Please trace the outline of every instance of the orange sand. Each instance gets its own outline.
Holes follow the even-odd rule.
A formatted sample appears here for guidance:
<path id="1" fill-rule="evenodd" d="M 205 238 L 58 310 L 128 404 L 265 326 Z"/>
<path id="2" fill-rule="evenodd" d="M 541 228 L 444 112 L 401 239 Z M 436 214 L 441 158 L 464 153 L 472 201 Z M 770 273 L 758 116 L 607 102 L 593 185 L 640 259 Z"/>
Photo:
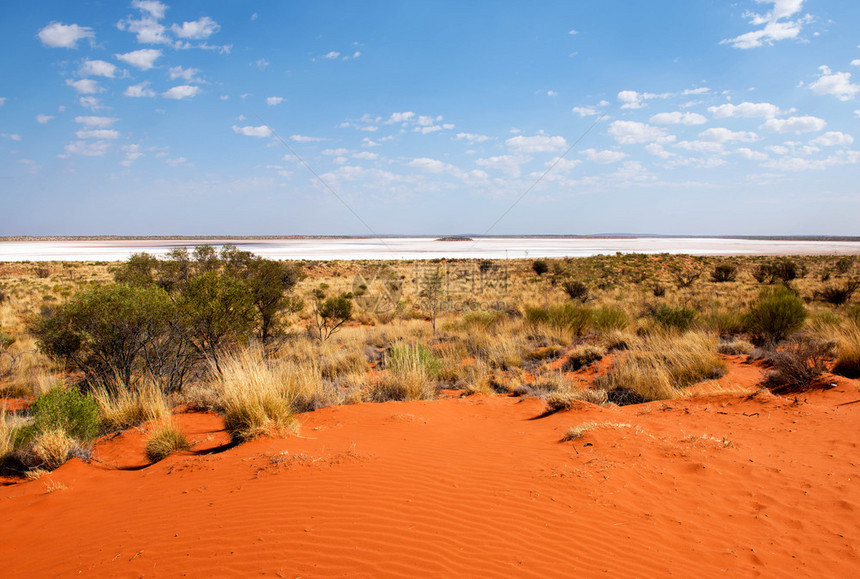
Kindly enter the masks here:
<path id="1" fill-rule="evenodd" d="M 142 453 L 145 435 L 139 428 L 98 442 L 90 465 L 75 459 L 42 479 L 0 487 L 0 568 L 4 577 L 169 577 L 268 576 L 273 577 L 498 576 L 555 577 L 586 576 L 852 576 L 860 566 L 860 491 L 857 446 L 860 434 L 859 382 L 839 378 L 836 389 L 789 398 L 722 394 L 618 408 L 578 404 L 574 409 L 537 419 L 545 409 L 541 400 L 478 396 L 423 402 L 372 404 L 328 408 L 301 416 L 301 438 L 264 439 L 230 448 L 218 417 L 195 412 L 176 417 L 197 446 L 149 467 Z M 722 386 L 751 386 L 758 370 L 734 363 Z M 569 428 L 590 421 L 619 424 L 591 430 L 573 442 L 559 442 Z"/>

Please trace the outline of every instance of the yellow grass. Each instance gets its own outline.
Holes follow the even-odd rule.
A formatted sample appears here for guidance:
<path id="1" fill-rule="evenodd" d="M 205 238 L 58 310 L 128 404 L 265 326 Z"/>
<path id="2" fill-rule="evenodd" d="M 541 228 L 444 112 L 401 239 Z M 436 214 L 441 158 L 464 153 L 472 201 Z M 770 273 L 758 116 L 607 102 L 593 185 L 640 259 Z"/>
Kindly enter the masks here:
<path id="1" fill-rule="evenodd" d="M 92 395 L 99 404 L 103 424 L 110 429 L 119 430 L 140 424 L 152 420 L 160 419 L 169 415 L 170 411 L 167 399 L 159 385 L 151 378 L 145 379 L 131 385 L 126 385 L 118 378 L 113 381 L 110 389 L 103 385 L 99 386 L 92 391 Z"/>
<path id="2" fill-rule="evenodd" d="M 187 450 L 192 447 L 185 435 L 172 421 L 166 420 L 161 423 L 151 434 L 148 438 L 145 448 L 145 452 L 148 459 L 153 462 L 157 462 L 164 459 L 172 453 L 181 450 Z"/>

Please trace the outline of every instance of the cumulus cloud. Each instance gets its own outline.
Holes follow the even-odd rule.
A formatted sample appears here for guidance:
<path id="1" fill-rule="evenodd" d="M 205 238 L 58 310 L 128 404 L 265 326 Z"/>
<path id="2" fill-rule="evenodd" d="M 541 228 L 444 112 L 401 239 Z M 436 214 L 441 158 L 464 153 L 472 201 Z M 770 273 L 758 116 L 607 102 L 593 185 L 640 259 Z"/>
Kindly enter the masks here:
<path id="1" fill-rule="evenodd" d="M 511 178 L 517 178 L 521 176 L 522 172 L 521 168 L 523 164 L 531 160 L 531 158 L 526 156 L 508 155 L 503 155 L 486 158 L 482 158 L 475 161 L 478 166 L 502 171 L 505 175 Z"/>
<path id="2" fill-rule="evenodd" d="M 515 152 L 524 153 L 555 152 L 565 149 L 568 145 L 564 137 L 556 136 L 537 135 L 532 137 L 520 136 L 513 137 L 506 140 L 506 145 Z"/>
<path id="3" fill-rule="evenodd" d="M 356 159 L 367 160 L 375 160 L 379 158 L 378 154 L 367 151 L 363 151 L 352 154 L 352 157 Z"/>
<path id="4" fill-rule="evenodd" d="M 637 109 L 646 106 L 645 101 L 658 98 L 663 99 L 672 96 L 668 93 L 659 94 L 644 92 L 646 93 L 641 93 L 631 90 L 626 90 L 618 92 L 618 100 L 622 102 L 621 109 Z"/>
<path id="5" fill-rule="evenodd" d="M 826 147 L 835 146 L 851 145 L 854 141 L 853 137 L 848 134 L 836 131 L 831 131 L 823 134 L 817 138 L 810 141 L 810 144 L 814 146 L 822 146 Z"/>
<path id="6" fill-rule="evenodd" d="M 304 143 L 325 141 L 326 139 L 322 137 L 315 137 L 303 135 L 295 134 L 289 137 L 291 141 Z"/>
<path id="7" fill-rule="evenodd" d="M 694 125 L 698 125 L 706 123 L 707 119 L 703 116 L 699 114 L 690 112 L 676 112 L 661 113 L 653 115 L 650 119 L 650 123 L 661 125 L 675 124 Z"/>
<path id="8" fill-rule="evenodd" d="M 74 120 L 78 123 L 90 127 L 108 127 L 118 120 L 117 118 L 96 116 L 77 116 Z"/>
<path id="9" fill-rule="evenodd" d="M 256 126 L 258 127 L 250 126 L 240 127 L 233 124 L 232 128 L 235 133 L 247 136 L 262 138 L 271 136 L 272 132 L 271 128 L 266 125 Z"/>
<path id="10" fill-rule="evenodd" d="M 847 72 L 832 72 L 830 68 L 826 66 L 819 66 L 820 76 L 809 88 L 815 93 L 819 95 L 831 95 L 842 101 L 852 100 L 860 90 L 860 85 L 851 83 L 851 74 Z"/>
<path id="11" fill-rule="evenodd" d="M 96 94 L 103 91 L 103 90 L 95 80 L 89 79 L 83 79 L 75 81 L 68 79 L 66 81 L 66 85 L 71 86 L 74 90 L 80 94 Z"/>
<path id="12" fill-rule="evenodd" d="M 335 51 L 331 51 L 326 54 L 322 56 L 322 58 L 327 59 L 336 59 L 340 56 L 340 52 Z"/>
<path id="13" fill-rule="evenodd" d="M 167 6 L 158 0 L 133 0 L 132 6 L 145 13 L 152 18 L 159 20 L 164 18 Z"/>
<path id="14" fill-rule="evenodd" d="M 197 95 L 200 89 L 198 86 L 186 85 L 178 85 L 167 90 L 161 95 L 165 98 L 177 100 L 192 98 Z"/>
<path id="15" fill-rule="evenodd" d="M 763 161 L 768 159 L 769 157 L 765 152 L 755 151 L 749 148 L 743 147 L 735 150 L 734 152 L 739 155 L 749 160 L 758 161 Z"/>
<path id="16" fill-rule="evenodd" d="M 823 119 L 812 116 L 802 116 L 798 117 L 792 117 L 785 119 L 769 119 L 761 128 L 772 132 L 781 133 L 787 133 L 791 132 L 798 133 L 803 133 L 819 131 L 823 129 L 827 123 Z"/>
<path id="17" fill-rule="evenodd" d="M 492 138 L 486 135 L 470 133 L 460 132 L 454 137 L 458 140 L 464 140 L 472 144 L 477 143 L 482 143 Z"/>
<path id="18" fill-rule="evenodd" d="M 171 80 L 181 79 L 187 82 L 199 82 L 197 75 L 201 70 L 190 67 L 185 69 L 181 66 L 175 66 L 168 69 L 168 75 Z"/>
<path id="19" fill-rule="evenodd" d="M 115 54 L 116 58 L 130 65 L 143 70 L 148 70 L 153 68 L 157 59 L 162 56 L 162 51 L 157 49 L 142 49 L 122 54 Z"/>
<path id="20" fill-rule="evenodd" d="M 441 161 L 429 158 L 416 158 L 407 163 L 407 166 L 433 173 L 440 173 L 445 172 L 448 166 L 447 164 Z"/>
<path id="21" fill-rule="evenodd" d="M 580 117 L 595 116 L 599 114 L 598 110 L 592 107 L 581 107 L 577 106 L 572 108 L 572 112 L 580 115 Z"/>
<path id="22" fill-rule="evenodd" d="M 758 103 L 744 102 L 738 105 L 729 103 L 717 106 L 708 107 L 708 111 L 716 118 L 772 118 L 783 113 L 777 106 L 769 103 Z"/>
<path id="23" fill-rule="evenodd" d="M 266 98 L 266 102 L 268 106 L 275 106 L 280 104 L 284 101 L 284 97 L 278 97 L 274 96 L 272 97 L 268 97 Z"/>
<path id="24" fill-rule="evenodd" d="M 76 141 L 65 146 L 64 149 L 66 155 L 98 156 L 102 156 L 108 151 L 110 147 L 109 143 L 102 141 L 96 141 L 92 142 L 86 141 Z"/>
<path id="25" fill-rule="evenodd" d="M 664 129 L 644 123 L 633 121 L 615 121 L 611 124 L 608 132 L 620 144 L 641 144 L 653 142 L 664 144 L 674 142 L 676 137 L 667 133 Z"/>
<path id="26" fill-rule="evenodd" d="M 123 166 L 129 166 L 136 160 L 144 155 L 141 151 L 139 144 L 133 144 L 129 145 L 124 145 L 121 149 L 125 155 L 125 159 L 119 163 Z"/>
<path id="27" fill-rule="evenodd" d="M 700 133 L 699 138 L 704 141 L 720 143 L 733 142 L 753 142 L 758 139 L 758 135 L 754 132 L 742 131 L 732 131 L 726 128 L 710 128 Z"/>
<path id="28" fill-rule="evenodd" d="M 45 124 L 55 118 L 55 116 L 44 114 L 38 114 L 36 117 L 37 122 L 41 124 Z"/>
<path id="29" fill-rule="evenodd" d="M 220 29 L 219 25 L 209 17 L 205 16 L 198 20 L 189 22 L 183 22 L 181 26 L 174 24 L 171 29 L 177 37 L 187 39 L 193 39 L 198 40 L 207 38 Z"/>
<path id="30" fill-rule="evenodd" d="M 138 84 L 127 87 L 123 94 L 124 96 L 136 98 L 145 98 L 154 97 L 156 93 L 152 89 L 148 88 L 149 84 L 148 80 Z"/>
<path id="31" fill-rule="evenodd" d="M 115 78 L 117 70 L 117 68 L 114 64 L 100 60 L 86 60 L 82 65 L 79 72 L 82 76 L 100 76 L 108 78 Z"/>
<path id="32" fill-rule="evenodd" d="M 166 44 L 172 41 L 166 33 L 166 28 L 158 21 L 164 18 L 168 6 L 155 0 L 134 0 L 131 5 L 142 13 L 139 19 L 130 17 L 120 20 L 116 25 L 118 29 L 136 34 L 137 42 L 145 44 Z"/>
<path id="33" fill-rule="evenodd" d="M 608 150 L 603 150 L 599 151 L 595 149 L 591 148 L 581 152 L 588 160 L 600 164 L 609 164 L 618 162 L 624 159 L 627 155 L 623 152 Z"/>
<path id="34" fill-rule="evenodd" d="M 77 139 L 117 139 L 119 136 L 119 132 L 112 129 L 82 129 L 76 132 Z"/>
<path id="35" fill-rule="evenodd" d="M 43 44 L 50 47 L 76 49 L 78 41 L 85 38 L 94 38 L 94 33 L 92 29 L 88 27 L 83 27 L 76 24 L 67 25 L 57 22 L 52 22 L 38 32 L 38 37 Z"/>
<path id="36" fill-rule="evenodd" d="M 761 4 L 773 4 L 772 10 L 764 14 L 745 12 L 744 17 L 748 19 L 753 26 L 758 26 L 762 28 L 731 38 L 722 40 L 720 44 L 727 44 L 740 49 L 748 49 L 772 44 L 780 40 L 797 38 L 805 24 L 812 20 L 810 15 L 791 19 L 800 12 L 804 0 L 755 0 Z"/>

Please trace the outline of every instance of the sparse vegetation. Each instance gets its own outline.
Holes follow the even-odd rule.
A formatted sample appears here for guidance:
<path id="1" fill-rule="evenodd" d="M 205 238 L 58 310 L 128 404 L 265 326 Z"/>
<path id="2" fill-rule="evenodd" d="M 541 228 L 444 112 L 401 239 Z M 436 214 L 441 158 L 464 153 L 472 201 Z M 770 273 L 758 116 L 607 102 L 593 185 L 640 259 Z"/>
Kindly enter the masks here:
<path id="1" fill-rule="evenodd" d="M 145 453 L 148 459 L 152 462 L 157 462 L 162 460 L 174 452 L 184 450 L 189 450 L 191 446 L 186 436 L 174 423 L 168 421 L 159 425 L 151 434 L 147 440 L 145 448 Z"/>

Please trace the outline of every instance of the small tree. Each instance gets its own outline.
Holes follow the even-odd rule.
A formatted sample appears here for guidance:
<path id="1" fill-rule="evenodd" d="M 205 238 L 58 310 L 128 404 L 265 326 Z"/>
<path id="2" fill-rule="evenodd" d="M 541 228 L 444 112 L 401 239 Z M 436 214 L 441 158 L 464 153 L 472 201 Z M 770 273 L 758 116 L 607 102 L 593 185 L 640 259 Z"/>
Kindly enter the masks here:
<path id="1" fill-rule="evenodd" d="M 428 273 L 421 281 L 421 285 L 420 296 L 426 300 L 427 308 L 430 314 L 434 337 L 436 334 L 436 320 L 444 295 L 444 275 L 438 266 L 432 273 Z"/>
<path id="2" fill-rule="evenodd" d="M 318 334 L 320 341 L 326 341 L 344 324 L 352 318 L 353 305 L 346 294 L 325 299 L 324 294 L 318 293 L 316 295 L 317 299 L 315 305 L 315 317 Z"/>
<path id="3" fill-rule="evenodd" d="M 532 264 L 532 268 L 535 273 L 539 276 L 541 276 L 549 270 L 548 262 L 544 260 L 535 260 Z"/>
<path id="4" fill-rule="evenodd" d="M 291 267 L 282 263 L 257 257 L 249 260 L 246 267 L 244 277 L 252 295 L 252 299 L 260 317 L 260 340 L 266 342 L 275 326 L 277 314 L 284 310 L 297 311 L 301 309 L 302 305 L 301 301 L 292 297 L 287 294 L 298 282 L 301 276 L 301 271 L 297 268 Z"/>
<path id="5" fill-rule="evenodd" d="M 736 280 L 737 274 L 737 268 L 735 265 L 727 263 L 723 263 L 715 266 L 711 276 L 712 281 L 716 283 L 732 282 Z"/>

